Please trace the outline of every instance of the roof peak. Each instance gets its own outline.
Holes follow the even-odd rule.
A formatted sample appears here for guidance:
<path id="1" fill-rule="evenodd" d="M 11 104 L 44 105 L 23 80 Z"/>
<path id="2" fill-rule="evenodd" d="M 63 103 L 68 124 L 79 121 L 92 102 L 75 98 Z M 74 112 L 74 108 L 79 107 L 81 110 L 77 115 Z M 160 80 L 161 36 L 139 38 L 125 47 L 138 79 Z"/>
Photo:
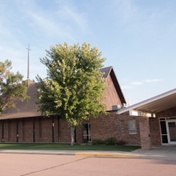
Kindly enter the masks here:
<path id="1" fill-rule="evenodd" d="M 108 78 L 107 77 L 113 68 L 112 66 L 107 66 L 109 67 L 104 67 L 99 70 L 103 73 L 104 73 L 103 76 L 104 78 Z"/>

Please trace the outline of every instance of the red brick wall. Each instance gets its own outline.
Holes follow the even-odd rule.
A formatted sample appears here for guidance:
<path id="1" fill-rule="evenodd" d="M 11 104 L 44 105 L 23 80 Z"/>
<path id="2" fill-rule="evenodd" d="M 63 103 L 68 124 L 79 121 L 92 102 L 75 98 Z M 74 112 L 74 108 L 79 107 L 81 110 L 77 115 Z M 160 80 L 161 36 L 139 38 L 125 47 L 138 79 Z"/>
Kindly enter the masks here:
<path id="1" fill-rule="evenodd" d="M 59 137 L 58 135 L 59 139 L 59 142 L 63 142 L 70 143 L 71 140 L 70 127 L 66 121 L 61 119 L 59 122 L 59 126 L 56 127 L 59 128 Z M 78 125 L 75 130 L 76 130 L 76 135 L 75 133 L 76 137 L 76 143 L 82 143 L 82 126 L 80 125 Z"/>
<path id="2" fill-rule="evenodd" d="M 4 142 L 8 141 L 9 136 L 8 133 L 9 129 L 8 126 L 9 128 L 8 121 L 4 121 Z M 16 130 L 15 126 L 13 130 L 15 131 Z M 10 134 L 13 134 L 11 135 L 15 134 L 15 132 Z M 12 121 L 12 123 L 13 123 L 13 122 Z M 15 143 L 15 140 L 14 141 Z"/>
<path id="3" fill-rule="evenodd" d="M 17 140 L 17 121 L 15 120 L 7 120 L 9 121 L 5 121 L 6 127 L 4 128 L 9 128 L 9 130 L 6 130 L 4 131 L 9 133 L 7 134 L 8 136 L 8 138 L 5 138 L 5 141 L 14 142 L 18 141 Z"/>
<path id="4" fill-rule="evenodd" d="M 145 150 L 151 149 L 151 142 L 150 131 L 149 118 L 147 117 L 140 117 L 139 122 L 140 133 L 141 143 L 141 148 Z"/>
<path id="5" fill-rule="evenodd" d="M 58 120 L 58 117 L 54 117 L 54 121 L 51 117 L 49 118 L 36 117 L 34 118 L 15 119 L 11 120 L 4 120 L 4 142 L 17 142 L 17 122 L 18 124 L 18 142 L 55 142 L 65 142 L 70 143 L 70 128 L 68 124 L 65 120 Z M 90 130 L 91 135 L 91 139 L 106 139 L 111 137 L 115 137 L 119 141 L 123 140 L 130 144 L 140 145 L 140 139 L 139 128 L 138 117 L 134 117 L 125 115 L 117 115 L 116 112 L 109 112 L 108 114 L 95 118 L 90 118 L 91 132 Z M 128 120 L 132 120 L 130 119 L 135 119 L 137 128 L 137 134 L 129 134 L 128 129 Z M 83 139 L 82 135 L 82 125 L 76 127 L 76 142 L 81 144 Z M 2 129 L 2 125 L 3 121 L 0 121 L 0 141 L 1 143 Z M 122 129 L 120 125 L 121 121 L 124 124 Z M 54 122 L 54 129 L 52 127 Z M 54 141 L 53 140 L 54 137 Z"/>
<path id="6" fill-rule="evenodd" d="M 54 119 L 54 142 L 58 142 L 59 140 L 58 131 L 59 133 L 58 128 L 58 119 L 60 118 L 56 117 Z"/>
<path id="7" fill-rule="evenodd" d="M 24 140 L 24 120 L 22 119 L 18 119 L 18 142 L 23 142 Z"/>
<path id="8" fill-rule="evenodd" d="M 43 119 L 42 120 L 42 130 L 41 128 L 42 132 L 42 142 L 52 142 L 52 119 L 50 118 L 45 118 Z"/>
<path id="9" fill-rule="evenodd" d="M 70 134 L 68 125 L 65 121 L 61 121 L 61 123 L 58 122 L 58 117 L 56 117 L 52 119 L 52 116 L 51 118 L 33 117 L 35 118 L 30 118 L 14 119 L 4 120 L 0 121 L 0 143 L 2 140 L 2 134 L 3 136 L 3 141 L 6 142 L 27 142 L 31 143 L 32 142 L 69 142 L 70 140 Z M 4 129 L 3 134 L 2 133 L 2 129 Z M 57 125 L 60 124 L 59 126 Z M 18 136 L 17 134 L 18 131 Z M 60 133 L 59 135 L 57 134 Z"/>
<path id="10" fill-rule="evenodd" d="M 4 131 L 5 131 L 4 127 L 4 120 L 0 121 L 0 142 L 4 142 Z M 6 128 L 6 130 L 7 130 L 7 129 Z M 3 129 L 4 129 L 4 130 L 3 130 Z"/>
<path id="11" fill-rule="evenodd" d="M 169 109 L 156 114 L 157 117 L 169 117 L 176 116 L 176 107 L 171 108 Z"/>
<path id="12" fill-rule="evenodd" d="M 150 118 L 149 121 L 150 127 L 150 131 L 151 145 L 153 146 L 157 146 L 161 145 L 160 131 L 159 120 L 158 118 Z"/>
<path id="13" fill-rule="evenodd" d="M 24 129 L 23 133 L 24 137 L 22 138 L 24 139 L 23 142 L 30 142 L 28 143 L 33 142 L 33 119 L 31 118 L 27 118 L 25 119 L 24 120 L 24 124 L 23 122 L 24 127 L 23 131 Z"/>
<path id="14" fill-rule="evenodd" d="M 65 120 L 60 120 L 59 133 L 60 134 L 59 137 L 59 142 L 70 142 L 71 141 L 70 132 L 70 128 L 68 124 Z"/>
<path id="15" fill-rule="evenodd" d="M 112 80 L 110 75 L 109 75 L 106 80 L 105 90 L 103 96 L 104 98 L 102 102 L 106 105 L 106 109 L 110 111 L 111 109 L 112 111 L 112 106 L 115 105 L 119 104 L 120 106 L 121 104 L 121 103 L 120 99 L 118 95 L 118 93 L 117 93 Z"/>
<path id="16" fill-rule="evenodd" d="M 2 127 L 3 121 L 4 120 L 0 121 L 0 143 L 3 142 L 2 139 Z"/>
<path id="17" fill-rule="evenodd" d="M 80 125 L 76 127 L 76 143 L 80 144 L 83 143 L 83 138 L 82 125 Z"/>
<path id="18" fill-rule="evenodd" d="M 124 141 L 129 144 L 140 145 L 140 141 L 139 124 L 139 118 L 134 116 L 118 115 L 117 116 L 116 112 L 111 112 L 106 115 L 104 115 L 94 119 L 95 118 L 90 119 L 91 129 L 91 136 L 92 140 L 97 139 L 101 139 L 103 140 L 111 137 L 115 137 L 118 141 Z M 136 120 L 137 132 L 137 134 L 129 134 L 128 127 L 128 120 L 131 120 L 134 119 Z M 122 129 L 120 125 L 121 121 L 124 124 L 123 127 Z"/>

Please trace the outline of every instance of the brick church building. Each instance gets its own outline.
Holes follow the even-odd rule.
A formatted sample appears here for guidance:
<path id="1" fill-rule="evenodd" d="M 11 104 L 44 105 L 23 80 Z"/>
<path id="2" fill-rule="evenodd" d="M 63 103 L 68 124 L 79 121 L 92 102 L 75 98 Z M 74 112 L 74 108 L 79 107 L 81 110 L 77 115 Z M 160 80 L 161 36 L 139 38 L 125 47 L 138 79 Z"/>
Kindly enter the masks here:
<path id="1" fill-rule="evenodd" d="M 96 139 L 102 139 L 102 140 L 113 137 L 117 139 L 117 141 L 123 141 L 130 145 L 138 145 L 145 149 L 150 149 L 153 145 L 176 144 L 176 100 L 175 102 L 176 94 L 176 89 L 142 102 L 128 107 L 125 106 L 126 102 L 115 73 L 112 67 L 101 68 L 101 72 L 103 72 L 106 85 L 103 102 L 107 106 L 107 115 L 101 115 L 96 118 L 92 118 L 75 128 L 75 143 L 90 143 Z M 60 142 L 65 143 L 70 142 L 70 128 L 65 120 L 61 119 L 61 117 L 53 115 L 49 117 L 43 117 L 38 111 L 36 95 L 37 90 L 36 83 L 30 82 L 27 93 L 30 98 L 22 102 L 17 100 L 15 103 L 15 107 L 6 110 L 0 117 L 0 142 L 4 143 L 58 143 Z"/>

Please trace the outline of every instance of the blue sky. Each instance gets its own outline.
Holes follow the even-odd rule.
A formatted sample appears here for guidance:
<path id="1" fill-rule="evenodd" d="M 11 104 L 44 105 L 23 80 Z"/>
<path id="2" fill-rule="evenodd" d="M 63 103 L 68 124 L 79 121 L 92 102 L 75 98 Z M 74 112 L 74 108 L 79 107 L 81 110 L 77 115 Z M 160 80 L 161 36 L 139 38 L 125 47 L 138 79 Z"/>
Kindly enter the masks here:
<path id="1" fill-rule="evenodd" d="M 81 43 L 86 42 L 91 44 L 92 47 L 96 46 L 102 52 L 102 56 L 106 58 L 104 66 L 113 66 L 115 72 L 127 102 L 133 104 L 167 91 L 176 87 L 175 79 L 176 71 L 176 9 L 176 0 L 102 0 L 24 0 L 0 0 L 0 61 L 7 59 L 11 60 L 13 64 L 13 72 L 19 71 L 26 79 L 27 75 L 27 48 L 29 43 L 31 48 L 30 57 L 30 79 L 34 79 L 37 74 L 44 78 L 46 74 L 46 68 L 40 63 L 39 58 L 45 57 L 45 50 L 49 50 L 50 46 L 53 45 L 66 42 L 71 45 L 75 43 Z"/>

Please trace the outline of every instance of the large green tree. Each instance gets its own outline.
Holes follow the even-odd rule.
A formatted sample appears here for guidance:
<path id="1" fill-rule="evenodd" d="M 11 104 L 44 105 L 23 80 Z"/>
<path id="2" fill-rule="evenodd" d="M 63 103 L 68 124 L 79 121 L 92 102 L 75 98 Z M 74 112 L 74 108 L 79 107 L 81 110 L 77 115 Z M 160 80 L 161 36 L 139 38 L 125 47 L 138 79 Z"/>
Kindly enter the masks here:
<path id="1" fill-rule="evenodd" d="M 14 105 L 14 101 L 17 99 L 23 100 L 27 98 L 26 91 L 27 91 L 27 87 L 25 83 L 23 82 L 22 81 L 23 77 L 19 72 L 15 73 L 14 73 L 11 71 L 12 67 L 12 62 L 8 60 L 3 61 L 5 62 L 0 62 L 0 113 L 2 113 L 5 109 L 13 106 Z"/>
<path id="2" fill-rule="evenodd" d="M 49 51 L 47 51 L 46 57 L 42 58 L 41 61 L 47 68 L 47 78 L 43 79 L 38 76 L 36 77 L 40 83 L 39 94 L 39 108 L 42 113 L 47 116 L 51 114 L 56 114 L 61 115 L 62 118 L 66 119 L 71 127 L 71 146 L 74 142 L 74 127 L 82 123 L 83 120 L 87 120 L 90 116 L 95 117 L 102 112 L 105 112 L 105 107 L 102 103 L 102 97 L 104 89 L 105 83 L 102 74 L 100 70 L 105 59 L 101 57 L 101 54 L 96 47 L 91 48 L 90 45 L 85 43 L 81 45 L 77 44 L 69 47 L 65 42 L 62 46 L 61 44 L 54 46 L 52 46 Z"/>

